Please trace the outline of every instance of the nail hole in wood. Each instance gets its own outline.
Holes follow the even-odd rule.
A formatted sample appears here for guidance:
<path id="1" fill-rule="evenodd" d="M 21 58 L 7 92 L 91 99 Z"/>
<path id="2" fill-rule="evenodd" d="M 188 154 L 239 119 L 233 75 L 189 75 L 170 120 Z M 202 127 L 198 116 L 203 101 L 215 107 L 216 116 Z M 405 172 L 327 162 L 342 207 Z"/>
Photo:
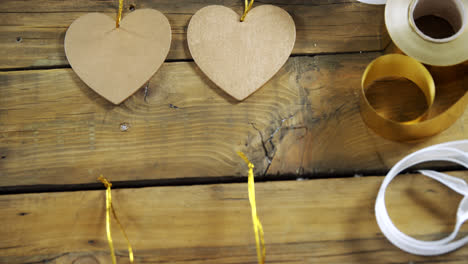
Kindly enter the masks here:
<path id="1" fill-rule="evenodd" d="M 120 126 L 120 131 L 125 132 L 127 132 L 130 126 L 128 123 L 121 123 Z"/>
<path id="2" fill-rule="evenodd" d="M 17 43 L 21 43 L 22 41 L 22 37 L 17 37 L 16 40 Z"/>
<path id="3" fill-rule="evenodd" d="M 1 156 L 1 159 L 6 159 L 6 156 Z"/>
<path id="4" fill-rule="evenodd" d="M 135 9 L 135 5 L 131 4 L 129 7 L 130 12 L 131 11 L 134 11 Z"/>

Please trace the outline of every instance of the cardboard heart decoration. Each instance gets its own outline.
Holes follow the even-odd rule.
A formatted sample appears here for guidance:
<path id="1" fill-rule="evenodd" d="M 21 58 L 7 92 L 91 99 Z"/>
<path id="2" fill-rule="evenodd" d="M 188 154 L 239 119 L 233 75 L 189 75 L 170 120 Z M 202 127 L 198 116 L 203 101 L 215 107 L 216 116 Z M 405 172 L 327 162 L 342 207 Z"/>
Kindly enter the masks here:
<path id="1" fill-rule="evenodd" d="M 169 51 L 171 42 L 171 28 L 168 20 L 161 12 L 151 9 L 140 9 L 125 16 L 120 23 L 120 27 L 116 29 L 115 19 L 105 14 L 99 13 L 90 13 L 80 17 L 72 23 L 66 33 L 65 40 L 65 52 L 68 60 L 75 73 L 93 90 L 114 104 L 119 104 L 134 93 L 150 79 L 163 63 Z"/>
<path id="2" fill-rule="evenodd" d="M 253 8 L 247 15 L 244 22 L 240 22 L 240 16 L 229 8 L 217 5 L 211 5 L 203 8 L 196 12 L 190 21 L 187 35 L 189 49 L 194 60 L 200 69 L 218 86 L 237 100 L 243 100 L 262 86 L 277 73 L 289 57 L 294 46 L 296 33 L 294 21 L 286 11 L 278 7 L 270 5 L 264 5 Z"/>

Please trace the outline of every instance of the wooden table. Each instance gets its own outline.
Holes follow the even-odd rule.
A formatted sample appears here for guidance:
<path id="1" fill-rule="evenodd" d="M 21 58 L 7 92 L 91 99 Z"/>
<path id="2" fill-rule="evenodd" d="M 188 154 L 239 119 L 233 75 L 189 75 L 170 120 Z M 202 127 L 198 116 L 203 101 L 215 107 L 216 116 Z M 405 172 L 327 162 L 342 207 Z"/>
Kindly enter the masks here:
<path id="1" fill-rule="evenodd" d="M 114 183 L 113 197 L 116 209 L 135 249 L 136 263 L 257 263 L 246 185 L 247 166 L 235 153 L 242 150 L 255 165 L 258 212 L 264 226 L 268 263 L 467 263 L 468 246 L 447 255 L 429 258 L 410 255 L 393 246 L 381 233 L 376 223 L 373 208 L 377 191 L 387 170 L 402 157 L 420 148 L 442 142 L 467 138 L 468 112 L 452 126 L 437 136 L 414 143 L 391 142 L 378 136 L 363 123 L 359 113 L 358 96 L 361 74 L 368 63 L 385 52 L 391 41 L 384 28 L 383 7 L 342 0 L 274 0 L 255 4 L 271 3 L 286 9 L 296 21 L 297 41 L 291 57 L 279 73 L 262 88 L 243 102 L 234 101 L 204 76 L 191 59 L 186 43 L 186 30 L 190 17 L 199 9 L 210 4 L 225 4 L 241 14 L 244 1 L 126 0 L 124 14 L 135 8 L 156 8 L 167 15 L 173 30 L 172 47 L 166 62 L 150 81 L 148 90 L 142 89 L 119 106 L 112 105 L 87 87 L 70 68 L 64 55 L 63 42 L 66 29 L 77 17 L 89 12 L 115 14 L 118 1 L 104 0 L 63 1 L 45 0 L 35 1 L 3 0 L 0 5 L 0 213 L 0 263 L 111 263 L 105 232 L 105 191 L 96 179 L 101 173 Z M 390 216 L 401 230 L 422 239 L 433 239 L 451 233 L 460 196 L 423 176 L 410 174 L 397 178 L 387 193 Z M 114 237 L 120 263 L 128 263 L 125 241 L 114 224 Z M 421 167 L 450 171 L 467 180 L 468 174 L 460 168 L 449 164 L 426 164 Z"/>

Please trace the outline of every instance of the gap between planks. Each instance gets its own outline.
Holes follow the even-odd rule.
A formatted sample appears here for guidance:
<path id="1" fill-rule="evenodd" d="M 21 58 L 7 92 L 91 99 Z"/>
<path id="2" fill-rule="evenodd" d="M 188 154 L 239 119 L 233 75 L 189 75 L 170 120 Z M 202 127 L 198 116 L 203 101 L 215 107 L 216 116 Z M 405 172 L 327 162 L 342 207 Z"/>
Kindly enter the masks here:
<path id="1" fill-rule="evenodd" d="M 160 187 L 189 186 L 197 186 L 223 184 L 228 184 L 247 183 L 247 177 L 229 176 L 221 177 L 208 177 L 161 179 L 135 180 L 133 181 L 118 181 L 112 182 L 112 189 L 132 189 L 137 188 Z M 58 185 L 46 184 L 18 186 L 0 186 L 0 196 L 5 195 L 19 194 L 40 193 L 70 192 L 81 191 L 90 191 L 103 189 L 103 185 L 96 181 L 96 183 L 76 184 L 70 184 Z M 343 175 L 337 174 L 331 175 L 327 174 L 317 175 L 296 175 L 296 174 L 255 176 L 255 183 L 277 182 L 306 181 L 333 179 L 341 179 L 357 177 L 385 177 L 387 172 L 382 171 L 378 172 L 368 171 L 361 173 L 356 173 L 352 175 Z M 447 166 L 441 169 L 440 167 L 435 168 L 427 167 L 423 168 L 427 170 L 436 170 L 440 172 L 464 172 L 468 171 L 461 166 L 454 165 L 452 166 Z M 418 173 L 416 168 L 405 170 L 399 174 L 413 174 Z"/>

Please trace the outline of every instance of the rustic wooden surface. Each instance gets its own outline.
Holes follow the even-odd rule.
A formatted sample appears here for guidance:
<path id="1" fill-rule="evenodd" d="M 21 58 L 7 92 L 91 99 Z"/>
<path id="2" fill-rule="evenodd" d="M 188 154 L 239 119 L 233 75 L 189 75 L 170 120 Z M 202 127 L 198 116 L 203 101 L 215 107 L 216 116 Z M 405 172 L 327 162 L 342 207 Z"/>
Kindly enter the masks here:
<path id="1" fill-rule="evenodd" d="M 172 26 L 173 38 L 169 59 L 152 78 L 147 89 L 142 89 L 119 106 L 112 105 L 88 88 L 69 67 L 63 52 L 64 33 L 73 20 L 87 12 L 102 12 L 114 16 L 116 11 L 117 0 L 37 1 L 3 0 L 0 5 L 0 184 L 0 263 L 63 263 L 86 264 L 111 263 L 105 232 L 104 190 L 95 178 L 102 173 L 121 188 L 112 190 L 115 206 L 135 249 L 137 263 L 256 263 L 255 249 L 246 184 L 247 167 L 235 153 L 242 150 L 255 164 L 256 185 L 259 216 L 264 224 L 268 263 L 465 263 L 468 256 L 468 246 L 447 255 L 427 258 L 406 254 L 389 243 L 381 233 L 375 221 L 374 204 L 377 191 L 387 170 L 402 157 L 420 148 L 442 142 L 467 138 L 468 111 L 446 131 L 432 138 L 412 143 L 401 143 L 385 140 L 366 127 L 359 116 L 358 96 L 361 74 L 369 62 L 392 48 L 383 24 L 383 7 L 342 0 L 287 1 L 283 0 L 255 1 L 256 5 L 270 3 L 286 9 L 296 22 L 297 40 L 292 56 L 278 74 L 262 88 L 242 103 L 233 100 L 208 80 L 190 59 L 185 34 L 189 18 L 199 9 L 210 4 L 224 4 L 241 14 L 243 1 L 143 0 L 125 0 L 125 14 L 132 8 L 155 8 L 166 14 Z M 423 176 L 405 175 L 396 179 L 387 193 L 389 212 L 396 225 L 403 231 L 422 239 L 436 239 L 451 232 L 460 196 Z M 369 98 L 380 110 L 403 120 L 424 110 L 424 102 L 419 91 L 403 80 L 378 83 L 369 90 Z M 431 69 L 434 73 L 449 72 L 436 79 L 438 92 L 432 115 L 439 114 L 468 90 L 468 65 L 455 69 Z M 128 263 L 125 243 L 114 222 L 114 233 L 120 263 Z M 426 168 L 455 169 L 449 164 L 425 164 Z M 466 170 L 451 173 L 468 181 Z M 329 178 L 300 181 L 295 178 Z M 352 177 L 356 175 L 380 175 L 373 177 Z"/>
<path id="2" fill-rule="evenodd" d="M 165 63 L 151 81 L 146 96 L 143 88 L 120 106 L 113 106 L 91 90 L 69 69 L 21 71 L 0 73 L 0 124 L 0 157 L 1 186 L 94 183 L 97 175 L 102 173 L 114 181 L 173 178 L 246 176 L 246 172 L 241 159 L 236 155 L 236 151 L 244 151 L 255 164 L 256 175 L 307 175 L 311 177 L 327 175 L 382 174 L 402 157 L 422 147 L 451 140 L 467 138 L 468 113 L 447 130 L 432 138 L 416 143 L 401 143 L 385 140 L 366 127 L 360 117 L 358 101 L 361 74 L 366 65 L 380 53 L 325 55 L 311 57 L 293 57 L 271 81 L 245 101 L 237 103 L 209 81 L 192 62 Z M 125 132 L 121 132 L 121 123 L 130 127 Z M 448 95 L 458 97 L 452 90 Z M 460 86 L 463 91 L 468 86 Z"/>
<path id="3" fill-rule="evenodd" d="M 115 17 L 119 2 L 115 0 L 96 1 L 92 0 L 68 1 L 40 0 L 34 1 L 2 0 L 0 7 L 0 68 L 48 67 L 60 65 L 68 65 L 64 52 L 63 43 L 64 34 L 69 25 L 78 17 L 88 12 L 102 12 Z M 362 4 L 356 1 L 340 0 L 316 0 L 312 1 L 288 0 L 273 0 L 266 3 L 280 6 L 290 13 L 296 23 L 297 33 L 297 38 L 293 54 L 300 54 L 371 51 L 382 50 L 389 42 L 384 29 L 383 6 L 375 6 Z M 168 58 L 172 60 L 187 59 L 191 58 L 186 41 L 186 31 L 189 20 L 194 13 L 201 8 L 213 4 L 221 4 L 234 9 L 237 13 L 241 14 L 243 7 L 243 1 L 237 0 L 228 0 L 220 1 L 212 0 L 204 1 L 182 0 L 126 0 L 124 15 L 129 12 L 130 6 L 137 8 L 154 8 L 164 13 L 168 18 L 172 27 L 172 44 Z M 257 1 L 255 6 L 265 3 Z"/>
<path id="4" fill-rule="evenodd" d="M 402 252 L 383 237 L 375 221 L 374 212 L 375 197 L 382 180 L 381 176 L 354 178 L 260 183 L 256 184 L 259 215 L 264 226 L 268 263 L 440 263 L 465 263 L 468 256 L 468 246 L 447 255 L 436 257 L 418 257 Z M 136 263 L 256 263 L 255 247 L 248 200 L 245 184 L 219 184 L 215 185 L 167 187 L 113 190 L 114 205 L 135 250 Z M 96 191 L 10 195 L 0 196 L 0 212 L 2 216 L 2 227 L 0 231 L 0 263 L 111 263 L 105 233 L 105 189 Z M 386 195 L 389 214 L 401 230 L 421 239 L 433 239 L 449 234 L 452 230 L 460 196 L 432 180 L 419 175 L 405 175 L 397 178 L 390 186 Z M 119 263 L 128 263 L 125 242 L 114 222 L 113 237 L 118 251 Z M 451 173 L 467 180 L 468 173 Z M 462 232 L 468 231 L 466 224 Z"/>

